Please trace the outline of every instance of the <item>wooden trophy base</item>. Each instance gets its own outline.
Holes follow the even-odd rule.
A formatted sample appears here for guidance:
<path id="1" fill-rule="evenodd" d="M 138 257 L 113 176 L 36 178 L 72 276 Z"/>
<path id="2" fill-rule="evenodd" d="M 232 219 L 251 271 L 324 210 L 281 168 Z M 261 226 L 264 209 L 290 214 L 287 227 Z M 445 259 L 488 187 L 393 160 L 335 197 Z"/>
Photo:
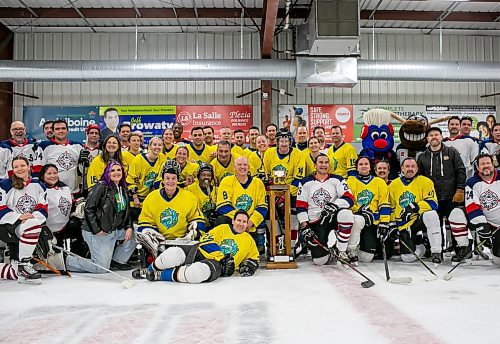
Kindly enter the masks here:
<path id="1" fill-rule="evenodd" d="M 294 261 L 290 261 L 288 262 L 266 262 L 266 269 L 270 270 L 281 269 L 296 269 L 297 267 L 297 263 Z"/>

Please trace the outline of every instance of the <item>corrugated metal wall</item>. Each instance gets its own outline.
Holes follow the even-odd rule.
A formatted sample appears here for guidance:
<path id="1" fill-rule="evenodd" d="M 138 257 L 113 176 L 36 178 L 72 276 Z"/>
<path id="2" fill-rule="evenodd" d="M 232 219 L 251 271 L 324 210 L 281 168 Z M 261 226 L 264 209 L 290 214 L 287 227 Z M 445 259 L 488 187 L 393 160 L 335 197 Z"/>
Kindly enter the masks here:
<path id="1" fill-rule="evenodd" d="M 15 83 L 16 91 L 40 96 L 38 100 L 15 96 L 15 118 L 22 118 L 22 106 L 132 105 L 163 104 L 176 105 L 252 104 L 256 114 L 260 114 L 260 94 L 256 93 L 241 99 L 235 99 L 237 95 L 259 87 L 260 83 L 256 81 L 210 81 L 206 82 L 142 82 L 52 83 Z M 361 81 L 354 89 L 324 88 L 307 89 L 303 88 L 295 89 L 292 81 L 274 82 L 274 87 L 283 88 L 296 95 L 292 98 L 274 93 L 273 108 L 280 104 L 415 104 L 500 105 L 500 97 L 481 98 L 478 96 L 500 91 L 500 85 L 491 83 L 462 83 Z M 135 55 L 135 35 L 126 33 L 103 33 L 95 34 L 73 33 L 28 33 L 15 35 L 15 59 L 55 60 L 62 59 L 84 60 L 133 59 Z M 147 33 L 145 42 L 138 43 L 138 59 L 182 59 L 205 58 L 209 59 L 240 58 L 240 35 L 236 33 L 223 33 L 153 34 Z M 439 36 L 392 34 L 376 34 L 375 39 L 375 59 L 440 60 Z M 500 61 L 500 37 L 490 36 L 454 36 L 443 36 L 443 60 L 485 61 Z M 247 33 L 243 37 L 243 58 L 260 58 L 259 35 Z M 372 35 L 363 35 L 361 41 L 362 59 L 372 59 Z M 275 44 L 278 51 L 291 47 L 290 38 L 282 34 Z M 255 124 L 260 125 L 260 116 L 255 116 Z M 278 53 L 279 58 L 285 58 L 285 53 Z"/>

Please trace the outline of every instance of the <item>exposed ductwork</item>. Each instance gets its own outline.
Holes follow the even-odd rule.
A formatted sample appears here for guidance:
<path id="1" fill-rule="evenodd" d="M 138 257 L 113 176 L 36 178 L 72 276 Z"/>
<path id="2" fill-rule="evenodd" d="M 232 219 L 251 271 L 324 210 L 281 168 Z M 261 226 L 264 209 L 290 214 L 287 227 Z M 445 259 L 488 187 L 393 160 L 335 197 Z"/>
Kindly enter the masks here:
<path id="1" fill-rule="evenodd" d="M 297 78 L 298 61 L 292 60 L 265 60 L 162 60 L 106 61 L 36 61 L 0 60 L 0 82 L 47 82 L 70 81 L 161 81 L 167 80 L 174 81 L 227 80 L 288 80 Z M 500 82 L 500 62 L 417 61 L 367 60 L 357 60 L 358 80 L 426 81 L 473 82 Z M 321 58 L 322 66 L 329 59 L 333 62 L 338 61 L 333 58 Z M 320 68 L 312 68 L 315 73 L 329 72 Z"/>

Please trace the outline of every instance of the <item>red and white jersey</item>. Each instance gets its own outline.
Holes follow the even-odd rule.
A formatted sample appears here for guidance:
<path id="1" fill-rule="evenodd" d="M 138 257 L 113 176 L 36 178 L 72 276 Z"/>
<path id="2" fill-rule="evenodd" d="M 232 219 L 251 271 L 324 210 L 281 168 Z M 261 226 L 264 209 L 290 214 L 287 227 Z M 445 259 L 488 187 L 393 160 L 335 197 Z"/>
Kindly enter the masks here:
<path id="1" fill-rule="evenodd" d="M 32 170 L 32 176 L 37 178 L 43 165 L 42 160 L 42 150 L 37 142 L 30 142 L 26 138 L 22 144 L 17 144 L 13 139 L 9 139 L 1 142 L 1 146 L 10 150 L 11 153 L 9 154 L 8 159 L 6 163 L 6 168 L 9 176 L 12 176 L 13 172 L 12 167 L 12 159 L 19 155 L 23 156 L 27 158 L 31 166 Z"/>
<path id="2" fill-rule="evenodd" d="M 63 183 L 58 186 L 50 187 L 46 186 L 47 199 L 48 209 L 48 217 L 46 222 L 46 226 L 54 233 L 61 231 L 66 225 L 69 219 L 71 211 L 72 205 L 73 200 L 70 188 Z"/>
<path id="3" fill-rule="evenodd" d="M 43 141 L 40 145 L 43 151 L 43 160 L 42 158 L 43 165 L 50 163 L 56 165 L 59 171 L 59 179 L 68 186 L 73 194 L 79 191 L 79 187 L 77 177 L 77 168 L 80 152 L 84 148 L 81 144 L 76 142 L 67 140 L 65 144 L 60 144 L 52 140 L 48 141 Z"/>
<path id="4" fill-rule="evenodd" d="M 0 224 L 14 224 L 22 214 L 29 213 L 33 214 L 38 219 L 45 221 L 47 217 L 47 207 L 45 186 L 36 180 L 29 180 L 24 188 L 20 190 L 13 188 L 11 179 L 6 179 L 0 182 Z"/>
<path id="5" fill-rule="evenodd" d="M 445 138 L 443 141 L 446 146 L 456 148 L 459 152 L 466 169 L 466 177 L 471 178 L 474 174 L 474 169 L 472 164 L 475 159 L 479 153 L 479 145 L 477 141 L 473 138 L 469 136 L 465 136 L 460 134 L 453 138 Z"/>
<path id="6" fill-rule="evenodd" d="M 340 176 L 331 174 L 326 180 L 321 181 L 316 178 L 316 174 L 312 174 L 303 178 L 299 185 L 296 204 L 298 221 L 301 223 L 307 221 L 312 222 L 316 222 L 320 220 L 322 209 L 326 203 L 333 203 L 342 208 L 349 208 L 353 206 L 354 202 L 354 198 L 345 180 Z"/>
<path id="7" fill-rule="evenodd" d="M 465 198 L 466 212 L 470 222 L 475 224 L 488 222 L 496 226 L 500 226 L 500 177 L 497 170 L 495 171 L 493 179 L 489 182 L 484 181 L 478 174 L 467 180 L 467 184 L 465 190 Z"/>
<path id="8" fill-rule="evenodd" d="M 92 160 L 98 156 L 101 152 L 101 151 L 98 145 L 96 148 L 91 148 L 84 144 L 83 147 L 83 149 L 87 150 L 90 152 L 89 161 L 92 162 Z"/>

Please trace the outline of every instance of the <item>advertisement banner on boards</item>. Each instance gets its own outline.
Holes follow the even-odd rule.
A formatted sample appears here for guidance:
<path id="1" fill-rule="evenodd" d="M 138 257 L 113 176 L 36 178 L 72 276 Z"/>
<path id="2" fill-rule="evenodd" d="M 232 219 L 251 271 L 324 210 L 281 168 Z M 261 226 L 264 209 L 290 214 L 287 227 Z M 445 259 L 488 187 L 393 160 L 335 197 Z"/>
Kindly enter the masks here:
<path id="1" fill-rule="evenodd" d="M 192 128 L 198 126 L 202 127 L 209 126 L 214 129 L 214 136 L 216 141 L 220 139 L 220 129 L 223 127 L 228 127 L 233 131 L 239 129 L 244 130 L 246 135 L 253 124 L 253 106 L 239 105 L 230 105 L 228 106 L 177 106 L 177 120 L 184 128 L 183 138 L 190 139 L 190 132 Z"/>
<path id="2" fill-rule="evenodd" d="M 371 109 L 383 109 L 388 110 L 405 119 L 412 115 L 425 115 L 425 105 L 354 105 L 354 142 L 361 142 L 362 141 L 360 137 L 363 125 L 364 125 L 363 118 L 363 114 L 367 111 Z M 399 131 L 402 124 L 393 119 L 392 118 L 391 122 L 394 129 L 394 134 L 395 142 L 400 142 L 399 137 Z"/>
<path id="3" fill-rule="evenodd" d="M 342 129 L 345 142 L 353 142 L 353 105 L 309 105 L 308 109 L 309 135 L 312 136 L 312 131 L 315 126 L 324 127 L 326 134 L 326 142 L 331 144 L 331 126 L 340 126 Z"/>
<path id="4" fill-rule="evenodd" d="M 120 123 L 130 123 L 132 131 L 141 131 L 144 135 L 146 143 L 152 136 L 161 136 L 162 132 L 165 128 L 171 128 L 175 122 L 176 106 L 159 105 L 153 106 L 140 106 L 103 106 L 99 107 L 99 114 L 101 117 L 101 128 L 102 132 L 109 131 L 116 133 Z M 117 119 L 113 110 L 118 111 L 118 117 Z M 111 115 L 104 116 L 105 112 Z"/>
<path id="5" fill-rule="evenodd" d="M 59 119 L 65 120 L 68 124 L 68 139 L 79 142 L 84 142 L 86 137 L 85 134 L 85 128 L 90 124 L 100 123 L 98 112 L 99 108 L 97 106 L 75 107 L 55 107 L 29 106 L 27 107 L 23 107 L 23 121 L 25 125 L 27 137 L 39 140 L 46 140 L 43 130 L 43 124 L 47 121 L 51 120 L 52 121 Z"/>
<path id="6" fill-rule="evenodd" d="M 302 125 L 309 129 L 308 116 L 308 105 L 279 105 L 278 110 L 278 122 L 277 124 L 279 128 L 285 128 L 289 129 L 293 136 L 298 127 Z"/>
<path id="7" fill-rule="evenodd" d="M 471 136 L 484 140 L 490 138 L 491 133 L 490 132 L 488 123 L 491 123 L 491 119 L 496 117 L 496 106 L 475 105 L 427 105 L 426 110 L 427 116 L 429 120 L 450 116 L 455 116 L 462 117 L 467 116 L 471 117 L 473 122 L 472 127 Z M 441 122 L 436 125 L 443 131 L 443 136 L 445 137 L 449 136 L 447 126 L 447 122 Z"/>

